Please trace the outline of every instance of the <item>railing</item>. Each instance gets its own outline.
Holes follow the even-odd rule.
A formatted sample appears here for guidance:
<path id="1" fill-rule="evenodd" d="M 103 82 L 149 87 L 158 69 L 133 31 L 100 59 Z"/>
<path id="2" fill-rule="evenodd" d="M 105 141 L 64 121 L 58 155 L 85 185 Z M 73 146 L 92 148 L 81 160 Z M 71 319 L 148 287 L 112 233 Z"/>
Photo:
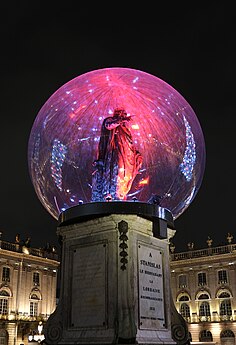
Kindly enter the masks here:
<path id="1" fill-rule="evenodd" d="M 233 321 L 233 316 L 231 315 L 220 315 L 219 319 L 221 320 L 219 321 Z"/>
<path id="2" fill-rule="evenodd" d="M 39 257 L 46 258 L 54 260 L 58 260 L 59 258 L 58 254 L 55 247 L 50 248 L 46 249 L 42 248 L 34 248 L 16 243 L 7 242 L 7 241 L 0 240 L 0 249 L 6 250 L 14 252 L 22 253 L 31 255 Z"/>
<path id="3" fill-rule="evenodd" d="M 197 315 L 197 313 L 193 313 L 192 316 L 183 316 L 183 317 L 187 323 L 196 323 L 213 322 L 217 322 L 236 321 L 236 317 L 232 315 L 218 315 L 218 313 L 213 313 L 212 315 L 204 316 Z"/>
<path id="4" fill-rule="evenodd" d="M 0 312 L 0 320 L 17 321 L 47 321 L 49 317 L 49 315 L 45 315 L 41 314 L 37 316 L 31 316 L 27 313 L 21 314 L 23 313 L 17 314 L 13 312 L 12 312 L 9 314 L 1 314 Z"/>
<path id="5" fill-rule="evenodd" d="M 236 254 L 236 244 L 230 244 L 228 245 L 216 247 L 210 247 L 205 249 L 195 250 L 190 250 L 187 252 L 175 253 L 171 253 L 170 255 L 171 261 L 186 260 L 186 259 L 197 258 L 201 257 L 217 255 L 231 253 L 235 252 Z"/>
<path id="6" fill-rule="evenodd" d="M 199 322 L 211 322 L 211 316 L 209 315 L 205 316 L 199 316 Z"/>

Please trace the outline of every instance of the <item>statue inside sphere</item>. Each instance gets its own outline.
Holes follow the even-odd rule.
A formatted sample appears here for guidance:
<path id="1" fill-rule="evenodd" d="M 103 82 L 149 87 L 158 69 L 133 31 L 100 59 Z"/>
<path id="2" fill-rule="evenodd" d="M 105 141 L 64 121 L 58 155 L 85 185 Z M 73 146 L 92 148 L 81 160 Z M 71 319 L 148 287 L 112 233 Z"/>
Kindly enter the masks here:
<path id="1" fill-rule="evenodd" d="M 196 114 L 186 100 L 171 86 L 155 76 L 135 69 L 114 67 L 96 70 L 80 75 L 60 87 L 46 102 L 37 115 L 31 130 L 28 146 L 28 160 L 30 176 L 39 200 L 53 217 L 57 219 L 62 212 L 81 203 L 116 201 L 136 201 L 148 203 L 156 203 L 172 212 L 174 220 L 185 211 L 195 197 L 201 185 L 205 167 L 205 145 L 202 130 Z"/>
<path id="2" fill-rule="evenodd" d="M 134 146 L 131 132 L 126 124 L 131 121 L 132 117 L 127 114 L 124 109 L 115 109 L 112 117 L 105 118 L 102 124 L 100 139 L 98 149 L 98 156 L 94 163 L 96 170 L 93 174 L 92 197 L 92 201 L 103 201 L 109 198 L 112 200 L 126 200 L 128 192 L 131 190 L 132 184 L 142 165 L 142 157 L 138 150 Z"/>

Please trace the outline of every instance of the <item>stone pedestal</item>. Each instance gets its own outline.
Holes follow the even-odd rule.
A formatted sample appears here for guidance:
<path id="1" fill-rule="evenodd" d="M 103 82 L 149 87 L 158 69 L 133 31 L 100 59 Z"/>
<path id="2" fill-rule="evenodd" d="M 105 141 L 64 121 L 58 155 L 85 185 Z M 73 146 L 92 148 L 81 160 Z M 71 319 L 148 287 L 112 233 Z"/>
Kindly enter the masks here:
<path id="1" fill-rule="evenodd" d="M 114 213 L 107 212 L 103 213 L 90 212 L 86 213 L 86 207 L 79 212 L 79 217 L 72 213 L 64 218 L 58 228 L 58 234 L 62 239 L 61 282 L 60 300 L 56 310 L 50 317 L 45 328 L 45 344 L 174 344 L 179 343 L 184 345 L 187 341 L 187 328 L 180 316 L 176 311 L 172 300 L 170 284 L 169 249 L 168 237 L 172 237 L 175 231 L 168 228 L 168 219 L 164 216 L 165 212 L 160 208 L 149 209 L 145 208 L 144 215 L 136 210 L 136 214 L 128 207 L 129 213 L 124 213 L 125 209 L 119 213 L 116 203 Z M 152 236 L 154 231 L 157 237 Z"/>

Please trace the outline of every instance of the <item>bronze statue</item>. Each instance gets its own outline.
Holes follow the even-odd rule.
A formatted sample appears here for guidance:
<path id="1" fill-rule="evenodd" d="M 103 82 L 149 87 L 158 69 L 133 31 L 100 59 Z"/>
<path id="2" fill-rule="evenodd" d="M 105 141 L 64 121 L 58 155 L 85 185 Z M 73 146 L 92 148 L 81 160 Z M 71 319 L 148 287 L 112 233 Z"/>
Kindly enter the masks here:
<path id="1" fill-rule="evenodd" d="M 124 109 L 115 109 L 113 116 L 109 117 L 104 120 L 102 125 L 97 158 L 94 162 L 94 166 L 96 169 L 93 174 L 92 197 L 92 201 L 117 200 L 126 200 L 132 184 L 142 165 L 142 156 L 133 144 L 132 136 L 127 124 L 133 118 L 128 115 Z"/>

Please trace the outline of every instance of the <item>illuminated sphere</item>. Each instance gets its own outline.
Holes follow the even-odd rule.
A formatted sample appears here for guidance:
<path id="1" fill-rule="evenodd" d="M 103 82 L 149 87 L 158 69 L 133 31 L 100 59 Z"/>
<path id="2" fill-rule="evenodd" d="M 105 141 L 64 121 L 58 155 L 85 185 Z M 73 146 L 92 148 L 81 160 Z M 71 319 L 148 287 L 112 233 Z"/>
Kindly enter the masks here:
<path id="1" fill-rule="evenodd" d="M 31 130 L 28 146 L 28 160 L 30 176 L 38 198 L 50 214 L 57 219 L 62 211 L 82 203 L 90 203 L 92 199 L 92 179 L 94 175 L 94 162 L 97 157 L 102 124 L 104 119 L 112 115 L 115 109 L 120 108 L 124 109 L 131 118 L 127 125 L 132 135 L 133 143 L 142 156 L 142 165 L 134 179 L 130 189 L 126 196 L 126 201 L 145 202 L 149 203 L 157 197 L 161 206 L 171 211 L 174 219 L 184 212 L 193 200 L 201 185 L 205 167 L 205 144 L 203 134 L 197 117 L 188 102 L 171 86 L 157 77 L 142 71 L 128 68 L 118 68 L 114 67 L 95 70 L 78 76 L 60 87 L 44 104 L 36 117 Z"/>

